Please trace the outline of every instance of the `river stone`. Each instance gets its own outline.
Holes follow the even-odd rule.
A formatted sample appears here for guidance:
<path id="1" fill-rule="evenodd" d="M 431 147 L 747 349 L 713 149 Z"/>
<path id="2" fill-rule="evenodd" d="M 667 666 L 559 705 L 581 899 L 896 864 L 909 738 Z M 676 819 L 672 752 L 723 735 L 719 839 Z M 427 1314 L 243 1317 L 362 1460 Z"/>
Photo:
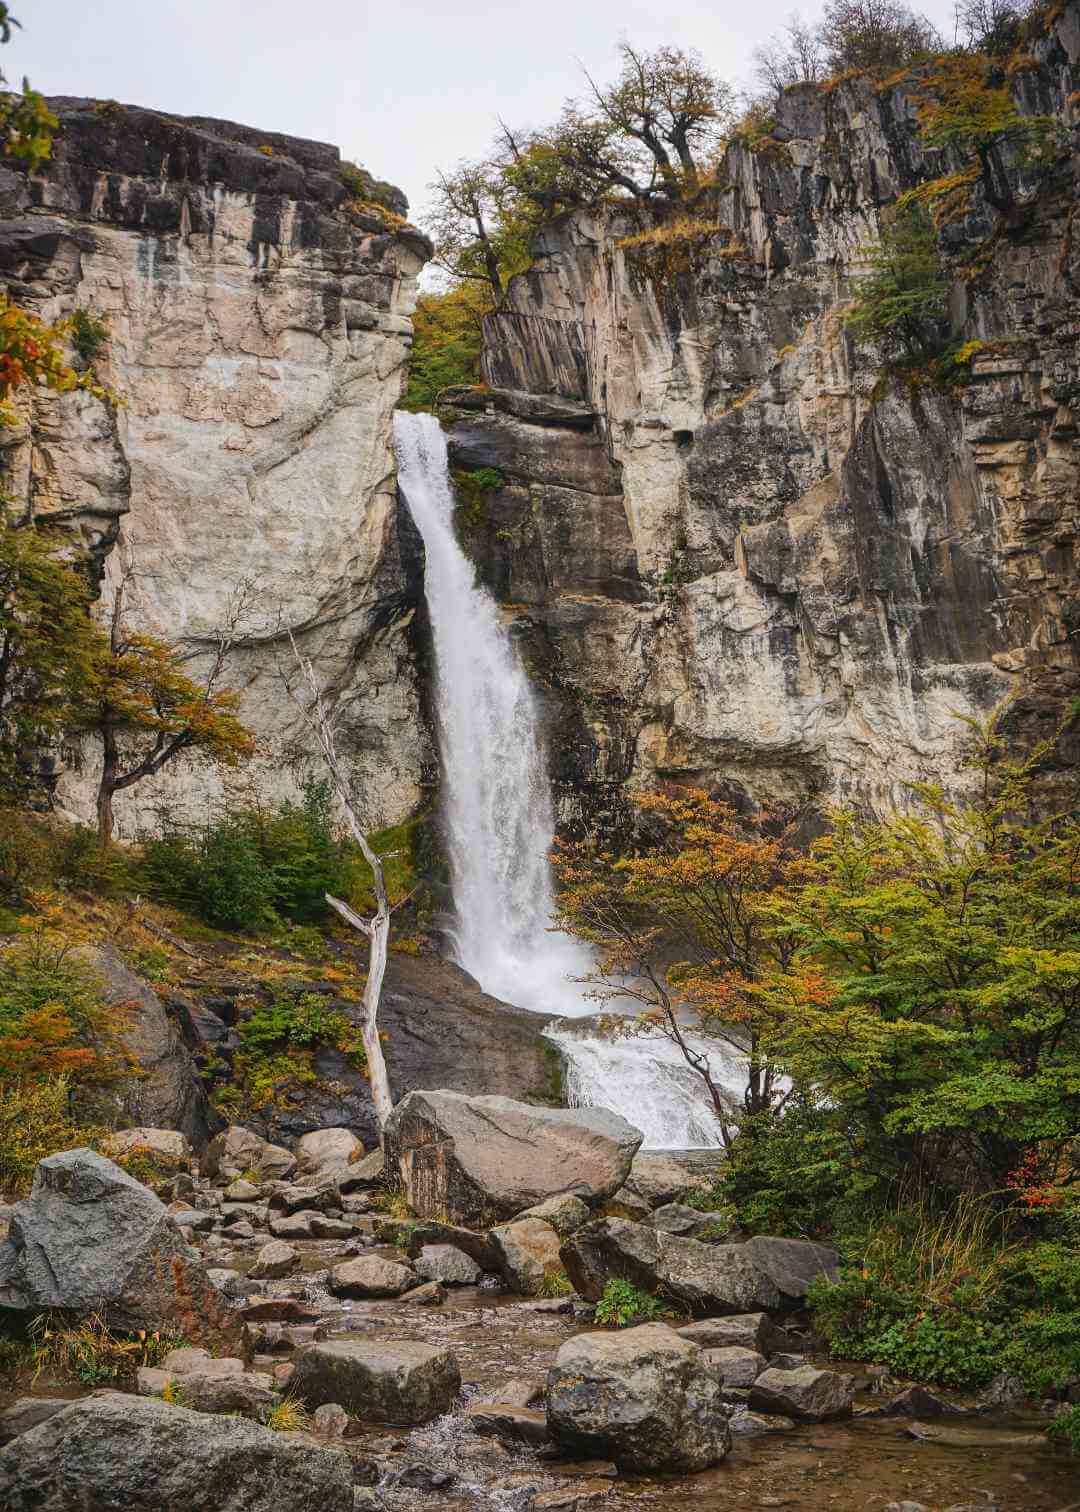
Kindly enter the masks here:
<path id="1" fill-rule="evenodd" d="M 192 1147 L 183 1133 L 177 1130 L 141 1127 L 114 1132 L 101 1141 L 102 1152 L 113 1159 L 134 1154 L 144 1154 L 152 1157 L 155 1162 L 176 1171 L 187 1170 L 192 1161 L 193 1155 Z"/>
<path id="2" fill-rule="evenodd" d="M 703 1351 L 704 1357 L 710 1367 L 716 1371 L 723 1384 L 728 1387 L 749 1388 L 766 1368 L 766 1358 L 754 1350 L 736 1346 L 710 1348 Z"/>
<path id="3" fill-rule="evenodd" d="M 248 1272 L 249 1277 L 253 1279 L 277 1279 L 291 1274 L 299 1265 L 299 1253 L 293 1246 L 281 1240 L 274 1239 L 261 1248 Z"/>
<path id="4" fill-rule="evenodd" d="M 313 1209 L 302 1209 L 296 1212 L 270 1219 L 268 1226 L 270 1233 L 277 1238 L 288 1239 L 307 1238 L 312 1237 L 312 1220 L 320 1215 Z"/>
<path id="5" fill-rule="evenodd" d="M 47 1157 L 36 1166 L 30 1197 L 13 1208 L 7 1238 L 0 1246 L 0 1312 L 30 1315 L 56 1307 L 78 1316 L 99 1312 L 112 1327 L 124 1330 L 161 1327 L 171 1322 L 177 1310 L 176 1286 L 177 1268 L 195 1307 L 221 1305 L 202 1269 L 196 1252 L 187 1243 L 156 1196 L 107 1158 L 89 1149 L 75 1149 Z"/>
<path id="6" fill-rule="evenodd" d="M 534 1295 L 540 1291 L 546 1275 L 562 1271 L 559 1236 L 551 1225 L 537 1218 L 521 1218 L 510 1224 L 492 1229 L 488 1236 L 497 1257 L 498 1268 L 509 1290 L 524 1295 Z"/>
<path id="7" fill-rule="evenodd" d="M 766 1369 L 753 1384 L 750 1395 L 750 1407 L 755 1410 L 787 1416 L 803 1421 L 821 1421 L 851 1415 L 856 1378 L 848 1374 L 818 1369 L 808 1364 L 792 1370 Z"/>
<path id="8" fill-rule="evenodd" d="M 795 1240 L 756 1238 L 742 1244 L 714 1245 L 679 1236 L 666 1234 L 648 1225 L 606 1217 L 587 1224 L 564 1242 L 560 1254 L 575 1291 L 588 1301 L 598 1301 L 609 1277 L 616 1274 L 653 1293 L 662 1292 L 698 1313 L 744 1312 L 786 1308 L 804 1300 L 807 1285 L 816 1274 L 837 1275 L 837 1253 L 825 1246 Z"/>
<path id="9" fill-rule="evenodd" d="M 219 1133 L 209 1142 L 201 1162 L 201 1173 L 207 1177 L 234 1180 L 248 1170 L 253 1170 L 261 1180 L 282 1180 L 288 1178 L 296 1168 L 296 1158 L 285 1148 L 271 1144 L 243 1126 L 231 1125 Z"/>
<path id="10" fill-rule="evenodd" d="M 302 1352 L 297 1361 L 291 1388 L 312 1407 L 327 1402 L 339 1402 L 351 1416 L 376 1422 L 412 1426 L 423 1424 L 451 1409 L 459 1394 L 461 1385 L 458 1363 L 450 1351 L 414 1341 L 366 1339 L 319 1342 Z"/>
<path id="11" fill-rule="evenodd" d="M 755 1437 L 769 1433 L 791 1431 L 796 1427 L 793 1420 L 783 1416 L 757 1413 L 739 1409 L 733 1412 L 728 1421 L 731 1434 L 735 1437 Z"/>
<path id="12" fill-rule="evenodd" d="M 586 1457 L 611 1458 L 623 1472 L 696 1472 L 722 1460 L 731 1444 L 722 1402 L 720 1384 L 696 1347 L 662 1324 L 647 1324 L 615 1333 L 588 1333 L 573 1338 L 561 1346 L 547 1380 L 547 1406 L 550 1431 L 563 1450 Z"/>
<path id="13" fill-rule="evenodd" d="M 544 1411 L 501 1403 L 479 1403 L 469 1404 L 465 1409 L 464 1418 L 477 1433 L 498 1438 L 506 1442 L 539 1445 L 547 1443 L 549 1439 L 547 1417 Z"/>
<path id="14" fill-rule="evenodd" d="M 317 1508 L 321 1512 L 353 1512 L 351 1463 L 343 1451 L 316 1446 L 296 1436 L 276 1433 L 235 1416 L 212 1417 L 164 1402 L 109 1391 L 96 1393 L 65 1408 L 0 1451 L 0 1505 L 8 1512 L 101 1512 L 120 1507 L 126 1512 L 161 1512 L 167 1508 L 182 1508 L 186 1512 L 281 1512 L 287 1508 Z"/>
<path id="15" fill-rule="evenodd" d="M 402 1298 L 403 1303 L 411 1307 L 418 1306 L 441 1306 L 446 1300 L 447 1294 L 443 1285 L 436 1281 L 429 1281 L 410 1289 Z"/>
<path id="16" fill-rule="evenodd" d="M 351 1130 L 346 1128 L 324 1128 L 305 1134 L 297 1141 L 295 1153 L 300 1171 L 318 1173 L 328 1167 L 346 1167 L 359 1162 L 365 1155 L 363 1144 Z"/>
<path id="17" fill-rule="evenodd" d="M 551 1225 L 559 1235 L 564 1237 L 574 1232 L 590 1217 L 589 1207 L 578 1198 L 569 1194 L 561 1194 L 553 1197 L 519 1214 L 518 1219 L 532 1218 L 539 1219 Z"/>
<path id="18" fill-rule="evenodd" d="M 793 1339 L 787 1330 L 774 1323 L 764 1311 L 746 1314 L 715 1318 L 706 1318 L 679 1328 L 680 1335 L 703 1348 L 739 1347 L 768 1355 L 776 1350 L 785 1349 L 792 1345 Z"/>
<path id="19" fill-rule="evenodd" d="M 415 1263 L 417 1273 L 429 1281 L 438 1282 L 444 1285 L 476 1285 L 482 1273 L 480 1266 L 471 1258 L 456 1246 L 447 1244 L 424 1244 Z"/>
<path id="20" fill-rule="evenodd" d="M 329 1289 L 335 1296 L 355 1298 L 380 1298 L 397 1297 L 417 1284 L 417 1274 L 404 1259 L 393 1261 L 377 1255 L 364 1255 L 356 1259 L 346 1261 L 331 1270 L 328 1282 Z"/>
<path id="21" fill-rule="evenodd" d="M 539 1107 L 491 1096 L 474 1097 L 447 1091 L 413 1091 L 399 1102 L 385 1128 L 388 1166 L 399 1169 L 411 1209 L 422 1217 L 441 1217 L 476 1226 L 508 1218 L 557 1194 L 568 1192 L 591 1204 L 601 1202 L 623 1184 L 643 1135 L 614 1113 L 596 1108 L 570 1109 Z"/>

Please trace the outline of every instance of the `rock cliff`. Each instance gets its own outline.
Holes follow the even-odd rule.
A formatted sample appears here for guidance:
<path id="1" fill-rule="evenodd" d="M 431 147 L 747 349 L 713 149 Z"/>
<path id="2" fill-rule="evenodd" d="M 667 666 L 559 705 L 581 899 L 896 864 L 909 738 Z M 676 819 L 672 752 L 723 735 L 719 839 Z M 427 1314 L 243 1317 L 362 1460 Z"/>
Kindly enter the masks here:
<path id="1" fill-rule="evenodd" d="M 739 802 L 815 806 L 835 796 L 879 807 L 903 800 L 907 780 L 955 777 L 961 713 L 978 713 L 1013 691 L 1018 726 L 1043 733 L 1080 687 L 1080 451 L 1080 240 L 1077 226 L 1080 5 L 1059 12 L 1009 85 L 1023 112 L 1056 115 L 1073 149 L 1039 186 L 1013 173 L 1024 212 L 1002 228 L 983 204 L 954 231 L 983 255 L 953 292 L 953 336 L 980 343 L 964 387 L 883 381 L 879 357 L 854 343 L 841 316 L 863 248 L 875 235 L 881 210 L 906 189 L 951 167 L 919 140 L 910 80 L 878 88 L 865 77 L 787 91 L 770 135 L 732 144 L 693 213 L 713 231 L 675 244 L 639 236 L 650 222 L 614 209 L 566 216 L 545 231 L 534 266 L 511 283 L 506 311 L 487 319 L 483 389 L 457 392 L 451 454 L 459 469 L 498 468 L 506 484 L 469 515 L 471 550 L 507 610 L 549 696 L 557 734 L 551 743 L 564 820 L 615 817 L 626 789 L 667 779 L 717 784 Z M 1061 745 L 1066 765 L 1078 756 L 1075 734 Z"/>
<path id="2" fill-rule="evenodd" d="M 291 628 L 342 710 L 342 745 L 376 824 L 396 821 L 416 806 L 426 746 L 410 627 L 417 596 L 420 558 L 399 520 L 391 448 L 391 415 L 403 385 L 416 274 L 430 251 L 424 238 L 403 221 L 404 199 L 386 185 L 347 186 L 337 148 L 215 121 L 179 118 L 117 104 L 63 99 L 50 102 L 61 122 L 53 159 L 36 176 L 0 169 L 0 276 L 15 298 L 50 320 L 82 310 L 108 321 L 108 336 L 94 368 L 123 400 L 115 409 L 83 394 L 36 394 L 19 431 L 5 433 L 2 457 L 6 489 L 23 512 L 64 521 L 97 567 L 105 613 L 123 571 L 131 622 L 184 642 L 197 660 L 229 621 L 241 632 L 227 678 L 243 690 L 243 713 L 264 744 L 253 776 L 266 796 L 292 790 L 291 756 L 303 763 L 306 745 L 279 680 Z M 206 773 L 179 764 L 121 796 L 119 831 L 130 834 L 162 804 L 202 815 L 217 785 Z M 73 751 L 58 790 L 62 803 L 85 816 L 90 810 L 89 752 Z M 383 203 L 360 202 L 373 190 Z"/>

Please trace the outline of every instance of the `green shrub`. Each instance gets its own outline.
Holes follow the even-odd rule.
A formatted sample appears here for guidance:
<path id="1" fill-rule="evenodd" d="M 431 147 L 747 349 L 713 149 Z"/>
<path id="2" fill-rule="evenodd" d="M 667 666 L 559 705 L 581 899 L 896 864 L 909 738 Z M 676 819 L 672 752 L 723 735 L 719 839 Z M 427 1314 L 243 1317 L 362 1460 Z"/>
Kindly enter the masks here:
<path id="1" fill-rule="evenodd" d="M 634 1323 L 644 1322 L 663 1316 L 664 1307 L 657 1298 L 641 1290 L 623 1278 L 613 1277 L 607 1281 L 595 1311 L 595 1321 L 602 1326 L 622 1328 Z"/>
<path id="2" fill-rule="evenodd" d="M 75 1118 L 71 1111 L 71 1084 L 67 1076 L 61 1075 L 46 1080 L 0 1081 L 0 1195 L 8 1199 L 22 1197 L 29 1191 L 35 1166 L 41 1159 L 60 1150 L 94 1145 L 105 1130 Z"/>
<path id="3" fill-rule="evenodd" d="M 950 285 L 941 258 L 936 229 L 923 209 L 915 205 L 883 217 L 879 242 L 866 251 L 866 271 L 856 279 L 856 298 L 845 318 L 856 338 L 879 343 L 887 355 L 926 356 L 936 351 L 944 338 Z"/>
<path id="4" fill-rule="evenodd" d="M 71 319 L 72 339 L 75 349 L 84 362 L 89 363 L 102 351 L 108 339 L 109 331 L 107 318 L 96 316 L 86 309 L 78 308 L 73 313 Z"/>
<path id="5" fill-rule="evenodd" d="M 1073 1455 L 1080 1455 L 1080 1403 L 1063 1408 L 1046 1431 L 1052 1438 L 1066 1445 Z"/>

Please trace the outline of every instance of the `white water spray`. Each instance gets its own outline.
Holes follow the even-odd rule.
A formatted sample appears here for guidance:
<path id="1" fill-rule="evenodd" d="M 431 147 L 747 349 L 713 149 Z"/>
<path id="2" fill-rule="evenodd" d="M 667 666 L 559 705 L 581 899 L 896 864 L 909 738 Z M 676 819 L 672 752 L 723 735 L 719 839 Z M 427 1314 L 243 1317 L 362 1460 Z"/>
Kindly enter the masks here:
<path id="1" fill-rule="evenodd" d="M 554 893 L 548 857 L 554 833 L 550 791 L 535 702 L 528 680 L 492 596 L 481 587 L 453 532 L 454 499 L 442 429 L 434 416 L 397 412 L 394 420 L 400 485 L 426 549 L 425 593 L 434 637 L 438 734 L 442 761 L 447 846 L 456 913 L 453 942 L 456 959 L 490 994 L 520 1006 L 576 1018 L 597 1011 L 576 981 L 590 970 L 591 958 L 578 941 L 550 930 Z M 716 1123 L 697 1079 L 666 1040 L 586 1038 L 554 1031 L 568 1062 L 568 1093 L 572 1103 L 610 1107 L 643 1131 L 648 1148 L 673 1148 L 718 1143 Z"/>

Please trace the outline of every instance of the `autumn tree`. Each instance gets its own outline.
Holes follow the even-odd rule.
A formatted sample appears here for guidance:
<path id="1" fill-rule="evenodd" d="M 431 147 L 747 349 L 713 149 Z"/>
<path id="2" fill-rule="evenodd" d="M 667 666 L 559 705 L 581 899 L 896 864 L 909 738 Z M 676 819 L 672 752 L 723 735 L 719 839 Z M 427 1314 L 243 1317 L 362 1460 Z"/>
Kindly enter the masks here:
<path id="1" fill-rule="evenodd" d="M 410 355 L 408 383 L 401 407 L 414 412 L 435 410 L 440 392 L 451 386 L 475 384 L 478 380 L 483 317 L 494 307 L 487 286 L 470 282 L 420 296 L 413 317 L 413 343 Z"/>
<path id="2" fill-rule="evenodd" d="M 1033 10 L 1032 0 L 956 0 L 955 9 L 956 31 L 970 50 L 995 58 L 1004 57 L 1020 44 L 1025 22 Z"/>
<path id="3" fill-rule="evenodd" d="M 501 266 L 500 197 L 502 188 L 497 163 L 477 160 L 459 163 L 453 170 L 439 173 L 431 186 L 432 202 L 426 223 L 435 244 L 435 263 L 457 280 L 478 280 L 487 284 L 495 301 L 501 299 L 504 285 Z"/>
<path id="4" fill-rule="evenodd" d="M 936 231 L 924 210 L 915 204 L 884 214 L 878 242 L 865 250 L 862 269 L 855 277 L 855 298 L 844 319 L 857 338 L 879 343 L 887 355 L 926 356 L 939 348 L 946 330 L 950 282 L 942 260 Z"/>
<path id="5" fill-rule="evenodd" d="M 561 843 L 554 853 L 560 884 L 557 926 L 587 941 L 596 950 L 596 968 L 585 978 L 598 1002 L 623 1000 L 640 1005 L 633 1030 L 657 1032 L 672 1040 L 705 1083 L 726 1145 L 734 1138 L 732 1111 L 716 1081 L 701 1036 L 725 1043 L 730 1051 L 747 1058 L 744 1111 L 751 1116 L 773 1107 L 778 1095 L 778 1067 L 766 1048 L 766 1005 L 753 989 L 762 976 L 786 969 L 792 946 L 774 932 L 770 903 L 783 893 L 792 856 L 790 836 L 786 831 L 772 837 L 750 833 L 729 806 L 697 790 L 675 796 L 647 795 L 639 799 L 648 833 L 633 854 L 619 858 L 581 843 Z"/>
<path id="6" fill-rule="evenodd" d="M 197 681 L 184 670 L 191 657 L 184 648 L 147 633 L 128 628 L 125 611 L 125 590 L 131 575 L 127 572 L 116 587 L 106 644 L 94 663 L 84 691 L 79 720 L 81 727 L 96 736 L 102 745 L 102 760 L 97 799 L 98 836 L 105 845 L 113 838 L 115 795 L 156 774 L 183 753 L 215 765 L 231 769 L 254 753 L 255 739 L 238 718 L 239 694 L 220 686 L 225 664 L 234 644 L 232 634 L 223 629 L 213 640 L 206 671 Z"/>
<path id="7" fill-rule="evenodd" d="M 881 76 L 905 67 L 942 48 L 942 40 L 933 23 L 898 0 L 828 0 L 817 33 L 827 74 L 833 75 L 853 70 Z"/>

